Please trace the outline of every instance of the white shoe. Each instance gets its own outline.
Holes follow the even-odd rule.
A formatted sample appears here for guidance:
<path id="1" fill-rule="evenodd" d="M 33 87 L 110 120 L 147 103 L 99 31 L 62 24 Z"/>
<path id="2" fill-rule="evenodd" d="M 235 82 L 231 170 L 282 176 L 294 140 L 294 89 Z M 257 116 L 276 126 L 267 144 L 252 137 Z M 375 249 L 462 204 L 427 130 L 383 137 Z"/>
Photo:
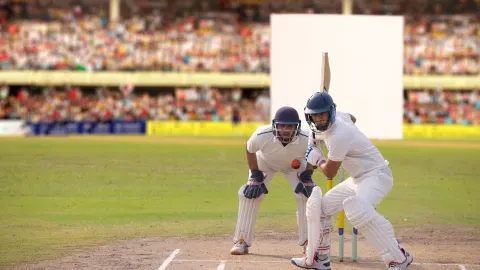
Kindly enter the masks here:
<path id="1" fill-rule="evenodd" d="M 234 255 L 241 255 L 248 254 L 249 250 L 248 251 L 248 246 L 245 241 L 241 238 L 235 243 L 235 244 L 231 250 L 231 254 Z"/>
<path id="2" fill-rule="evenodd" d="M 408 253 L 404 248 L 401 248 L 402 253 L 404 254 L 406 258 L 404 262 L 403 263 L 391 262 L 388 267 L 389 267 L 389 270 L 405 270 L 413 261 L 413 256 Z"/>
<path id="3" fill-rule="evenodd" d="M 316 253 L 314 261 L 312 265 L 307 264 L 307 257 L 299 258 L 293 258 L 291 259 L 291 263 L 298 267 L 306 269 L 326 270 L 330 270 L 331 268 L 330 263 L 330 259 L 328 255 L 321 256 L 319 257 Z"/>

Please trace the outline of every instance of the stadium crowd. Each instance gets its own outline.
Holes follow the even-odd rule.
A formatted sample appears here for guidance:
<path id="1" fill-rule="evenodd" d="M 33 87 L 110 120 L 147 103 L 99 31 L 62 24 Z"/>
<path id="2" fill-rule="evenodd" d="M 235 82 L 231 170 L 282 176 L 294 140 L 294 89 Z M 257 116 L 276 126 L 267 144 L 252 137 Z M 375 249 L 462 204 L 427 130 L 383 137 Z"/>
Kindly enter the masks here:
<path id="1" fill-rule="evenodd" d="M 270 41 L 269 14 L 273 13 L 341 13 L 341 1 L 331 0 L 278 1 L 182 0 L 169 1 L 157 0 L 121 1 L 122 21 L 109 21 L 107 0 L 62 0 L 0 0 L 0 66 L 2 70 L 69 70 L 96 71 L 119 70 L 124 71 L 151 70 L 185 72 L 269 72 Z M 100 88 L 94 93 L 75 87 L 47 87 L 39 93 L 27 87 L 12 92 L 7 84 L 0 84 L 0 119 L 23 119 L 34 122 L 42 121 L 103 120 L 113 119 L 124 120 L 152 119 L 161 120 L 265 121 L 269 119 L 270 98 L 267 91 L 240 89 L 217 89 L 209 87 L 176 88 L 166 92 L 152 93 L 133 91 L 133 86 L 123 86 L 118 89 Z M 480 76 L 480 53 L 479 0 L 408 1 L 404 0 L 354 0 L 354 14 L 405 14 L 404 43 L 404 74 L 464 75 Z M 414 124 L 433 123 L 479 125 L 480 107 L 477 88 L 472 91 L 441 91 L 427 89 L 423 91 L 405 91 L 404 122 Z"/>
<path id="2" fill-rule="evenodd" d="M 0 119 L 21 119 L 31 122 L 98 121 L 107 121 L 111 119 L 125 121 L 148 120 L 175 120 L 180 121 L 197 120 L 220 121 L 253 121 L 268 122 L 270 115 L 270 99 L 268 90 L 243 90 L 239 88 L 227 89 L 221 89 L 206 87 L 176 88 L 172 91 L 165 91 L 158 93 L 134 91 L 134 87 L 130 85 L 123 86 L 118 89 L 103 87 L 98 88 L 93 91 L 85 91 L 78 87 L 67 86 L 63 88 L 49 87 L 33 92 L 26 87 L 20 88 L 16 95 L 9 95 L 9 87 L 4 84 L 0 87 Z M 404 108 L 404 122 L 412 124 L 447 124 L 480 125 L 480 91 L 437 90 L 405 91 Z"/>
<path id="3" fill-rule="evenodd" d="M 472 91 L 443 91 L 439 88 L 434 90 L 412 91 L 405 91 L 404 110 L 404 123 L 415 124 L 449 124 L 472 125 L 480 125 L 480 94 L 478 90 Z"/>
<path id="4" fill-rule="evenodd" d="M 20 119 L 35 123 L 37 122 L 94 121 L 107 121 L 112 119 L 123 121 L 152 120 L 173 120 L 184 121 L 193 120 L 226 121 L 238 122 L 243 121 L 254 121 L 267 122 L 270 116 L 270 99 L 268 90 L 261 90 L 249 91 L 247 97 L 242 89 L 237 88 L 229 89 L 219 89 L 207 87 L 177 88 L 173 91 L 169 91 L 153 94 L 146 92 L 137 93 L 132 85 L 126 85 L 116 89 L 110 89 L 106 87 L 101 87 L 91 91 L 85 91 L 78 87 L 67 86 L 64 88 L 46 87 L 34 93 L 24 86 L 18 90 L 16 95 L 9 95 L 9 87 L 5 84 L 0 87 L 0 119 Z"/>
<path id="5" fill-rule="evenodd" d="M 264 1 L 270 4 L 257 6 L 241 5 L 242 1 L 197 1 L 189 0 L 167 1 L 144 1 L 128 6 L 131 1 L 125 1 L 123 21 L 109 21 L 107 1 L 96 1 L 88 0 L 77 5 L 67 5 L 68 1 L 43 1 L 29 1 L 29 5 L 4 5 L 0 17 L 0 63 L 2 69 L 19 70 L 30 69 L 57 70 L 61 69 L 94 71 L 111 70 L 142 70 L 228 72 L 269 72 L 269 16 L 271 12 L 337 13 L 341 12 L 341 1 Z M 447 1 L 413 1 L 383 1 L 355 1 L 355 13 L 372 14 L 405 14 L 406 19 L 404 41 L 404 74 L 451 74 L 478 75 L 480 71 L 480 30 L 478 17 L 480 2 L 475 0 Z M 149 3 L 156 3 L 154 10 L 144 6 Z"/>

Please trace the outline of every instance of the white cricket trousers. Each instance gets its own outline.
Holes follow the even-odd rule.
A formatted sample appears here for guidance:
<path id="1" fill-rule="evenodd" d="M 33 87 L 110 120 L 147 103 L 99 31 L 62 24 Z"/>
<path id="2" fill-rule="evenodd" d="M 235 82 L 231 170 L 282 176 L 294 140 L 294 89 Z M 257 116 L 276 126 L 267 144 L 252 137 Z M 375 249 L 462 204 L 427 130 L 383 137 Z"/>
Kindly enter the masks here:
<path id="1" fill-rule="evenodd" d="M 343 202 L 348 198 L 352 196 L 358 196 L 371 203 L 375 207 L 382 201 L 392 188 L 393 184 L 393 178 L 392 173 L 389 167 L 385 166 L 378 169 L 375 169 L 356 178 L 350 177 L 341 183 L 335 186 L 324 195 L 322 203 L 323 214 L 329 216 L 333 216 L 340 212 L 343 208 Z"/>

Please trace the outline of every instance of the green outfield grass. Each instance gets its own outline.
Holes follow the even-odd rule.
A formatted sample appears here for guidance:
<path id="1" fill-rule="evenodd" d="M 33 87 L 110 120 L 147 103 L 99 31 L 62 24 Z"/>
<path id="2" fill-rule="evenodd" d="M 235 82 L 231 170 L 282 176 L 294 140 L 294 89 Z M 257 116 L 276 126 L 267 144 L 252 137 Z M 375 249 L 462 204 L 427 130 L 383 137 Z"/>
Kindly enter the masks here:
<path id="1" fill-rule="evenodd" d="M 247 169 L 244 154 L 245 138 L 155 138 L 133 137 L 78 137 L 74 138 L 0 138 L 0 266 L 56 257 L 79 247 L 95 245 L 109 240 L 153 236 L 231 235 L 235 227 L 238 203 L 237 190 L 246 181 Z M 389 161 L 395 177 L 394 189 L 378 208 L 397 227 L 437 224 L 480 225 L 479 202 L 478 197 L 480 193 L 479 142 L 416 141 L 408 140 L 401 142 L 380 141 L 376 143 Z M 278 175 L 269 188 L 270 192 L 261 207 L 256 231 L 292 232 L 296 230 L 295 201 L 286 181 Z M 313 178 L 326 191 L 326 181 L 318 174 Z"/>

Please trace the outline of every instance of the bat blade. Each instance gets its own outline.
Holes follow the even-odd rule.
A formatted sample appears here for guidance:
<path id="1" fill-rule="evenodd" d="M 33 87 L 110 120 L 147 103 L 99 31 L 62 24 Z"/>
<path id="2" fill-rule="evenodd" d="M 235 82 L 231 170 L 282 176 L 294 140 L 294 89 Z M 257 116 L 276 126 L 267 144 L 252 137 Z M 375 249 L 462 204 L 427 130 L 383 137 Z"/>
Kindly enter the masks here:
<path id="1" fill-rule="evenodd" d="M 326 91 L 327 92 L 329 91 L 331 75 L 329 64 L 329 62 L 328 53 L 326 52 L 324 53 L 322 53 L 322 57 L 321 74 L 321 87 L 322 91 Z"/>

